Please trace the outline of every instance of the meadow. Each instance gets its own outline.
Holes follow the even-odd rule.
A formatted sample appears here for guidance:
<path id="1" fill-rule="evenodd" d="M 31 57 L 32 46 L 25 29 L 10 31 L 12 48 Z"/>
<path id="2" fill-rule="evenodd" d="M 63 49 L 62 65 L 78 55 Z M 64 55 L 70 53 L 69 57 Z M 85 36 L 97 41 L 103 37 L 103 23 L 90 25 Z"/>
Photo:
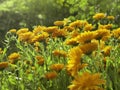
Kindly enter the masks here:
<path id="1" fill-rule="evenodd" d="M 114 16 L 103 14 L 105 13 L 97 13 L 91 19 L 92 23 L 86 20 L 79 20 L 71 21 L 67 18 L 62 21 L 55 21 L 53 26 L 43 26 L 39 25 L 34 27 L 33 30 L 29 30 L 29 28 L 12 29 L 7 32 L 5 36 L 4 44 L 4 48 L 0 48 L 0 90 L 119 90 L 120 88 L 120 56 L 120 28 L 114 24 Z"/>

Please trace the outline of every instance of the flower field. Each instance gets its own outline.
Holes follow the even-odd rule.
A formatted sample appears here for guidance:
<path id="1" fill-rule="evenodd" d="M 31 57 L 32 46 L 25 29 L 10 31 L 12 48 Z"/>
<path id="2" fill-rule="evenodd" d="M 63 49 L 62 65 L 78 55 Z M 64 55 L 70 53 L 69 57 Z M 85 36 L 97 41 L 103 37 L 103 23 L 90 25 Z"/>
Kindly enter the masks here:
<path id="1" fill-rule="evenodd" d="M 82 20 L 70 21 L 69 19 L 65 19 L 62 21 L 55 21 L 53 26 L 35 26 L 32 31 L 27 28 L 20 28 L 19 30 L 13 29 L 9 30 L 5 35 L 4 48 L 0 48 L 0 90 L 119 90 L 120 88 L 120 56 L 120 28 L 114 24 L 114 16 L 110 16 L 103 13 L 97 13 L 91 19 L 92 23 L 86 20 Z"/>

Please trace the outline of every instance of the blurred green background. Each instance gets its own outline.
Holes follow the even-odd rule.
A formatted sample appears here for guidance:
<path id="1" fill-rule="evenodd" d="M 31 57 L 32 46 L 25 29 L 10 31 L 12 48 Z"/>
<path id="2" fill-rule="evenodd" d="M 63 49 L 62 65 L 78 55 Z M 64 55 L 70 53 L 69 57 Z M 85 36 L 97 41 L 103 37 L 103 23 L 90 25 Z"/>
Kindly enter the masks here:
<path id="1" fill-rule="evenodd" d="M 5 33 L 9 30 L 14 28 L 17 29 L 24 27 L 26 27 L 30 29 L 31 31 L 33 28 L 33 26 L 40 25 L 51 26 L 55 20 L 63 20 L 64 18 L 68 18 L 72 20 L 81 19 L 86 19 L 90 21 L 90 19 L 95 13 L 100 12 L 108 14 L 106 15 L 111 15 L 115 16 L 115 24 L 120 25 L 120 0 L 0 0 L 0 46 L 2 46 L 2 42 L 4 38 Z"/>

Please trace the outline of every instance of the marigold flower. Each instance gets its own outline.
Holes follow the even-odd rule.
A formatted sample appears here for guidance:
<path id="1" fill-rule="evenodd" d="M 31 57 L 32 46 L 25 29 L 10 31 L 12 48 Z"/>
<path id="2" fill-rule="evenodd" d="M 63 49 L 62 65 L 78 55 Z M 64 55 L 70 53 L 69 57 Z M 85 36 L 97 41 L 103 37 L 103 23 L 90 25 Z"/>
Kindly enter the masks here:
<path id="1" fill-rule="evenodd" d="M 86 54 L 91 54 L 94 50 L 98 49 L 98 44 L 94 42 L 90 42 L 92 43 L 89 43 L 79 46 L 83 53 Z"/>
<path id="2" fill-rule="evenodd" d="M 0 70 L 2 70 L 8 67 L 8 62 L 0 62 Z"/>
<path id="3" fill-rule="evenodd" d="M 11 54 L 8 56 L 8 60 L 9 59 L 11 63 L 13 63 L 20 58 L 20 54 L 15 52 Z"/>
<path id="4" fill-rule="evenodd" d="M 97 20 L 105 18 L 107 16 L 103 13 L 98 13 L 94 15 L 93 18 L 93 19 L 97 19 Z"/>
<path id="5" fill-rule="evenodd" d="M 105 84 L 105 80 L 104 80 L 100 78 L 100 74 L 99 73 L 91 74 L 87 72 L 83 73 L 82 75 L 75 77 L 76 78 L 72 81 L 72 85 L 70 85 L 67 87 L 71 90 L 105 90 L 101 87 L 100 86 L 104 84 Z"/>
<path id="6" fill-rule="evenodd" d="M 64 68 L 64 64 L 52 64 L 50 67 L 51 70 L 54 70 L 59 72 L 60 71 Z"/>
<path id="7" fill-rule="evenodd" d="M 56 21 L 55 20 L 54 25 L 59 26 L 63 26 L 64 25 L 64 21 Z"/>
<path id="8" fill-rule="evenodd" d="M 44 63 L 44 58 L 41 56 L 36 56 L 36 58 L 38 61 L 36 62 L 40 65 L 43 65 Z"/>
<path id="9" fill-rule="evenodd" d="M 96 37 L 98 33 L 94 32 L 95 31 L 91 32 L 88 32 L 90 31 L 82 33 L 76 37 L 76 41 L 79 43 L 83 43 L 82 44 L 91 42 L 92 39 L 96 39 L 94 38 Z"/>
<path id="10" fill-rule="evenodd" d="M 116 19 L 115 18 L 114 16 L 107 16 L 107 19 L 112 20 Z"/>
<path id="11" fill-rule="evenodd" d="M 57 77 L 57 74 L 54 70 L 53 72 L 49 72 L 45 74 L 45 78 L 48 79 L 48 80 L 53 79 Z"/>
<path id="12" fill-rule="evenodd" d="M 55 50 L 51 53 L 56 56 L 66 57 L 67 55 L 67 53 L 65 51 L 61 50 Z"/>

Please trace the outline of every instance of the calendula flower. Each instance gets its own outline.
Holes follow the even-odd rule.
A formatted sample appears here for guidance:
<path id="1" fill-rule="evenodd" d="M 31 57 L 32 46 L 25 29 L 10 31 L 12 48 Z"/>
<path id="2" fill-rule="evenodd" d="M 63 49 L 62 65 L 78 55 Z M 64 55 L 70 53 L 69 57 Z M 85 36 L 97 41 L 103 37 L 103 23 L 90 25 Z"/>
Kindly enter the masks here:
<path id="1" fill-rule="evenodd" d="M 77 75 L 79 70 L 80 70 L 81 64 L 81 60 L 82 54 L 83 54 L 81 49 L 79 47 L 75 47 L 71 49 L 70 50 L 68 54 L 70 61 L 69 59 L 67 66 L 66 64 L 66 69 L 68 73 L 72 76 L 76 76 Z"/>
<path id="2" fill-rule="evenodd" d="M 67 87 L 71 90 L 104 90 L 104 88 L 100 87 L 100 86 L 105 84 L 105 80 L 104 80 L 100 78 L 100 74 L 99 73 L 91 74 L 87 72 L 83 73 L 83 74 L 76 77 L 75 78 L 72 82 L 72 85 L 70 85 Z"/>
<path id="3" fill-rule="evenodd" d="M 99 33 L 96 35 L 96 39 L 98 40 L 102 40 L 105 41 L 109 38 L 111 37 L 110 30 L 104 29 L 99 29 L 95 31 L 97 32 L 95 33 Z"/>
<path id="4" fill-rule="evenodd" d="M 0 70 L 2 70 L 8 67 L 8 62 L 0 62 Z"/>
<path id="5" fill-rule="evenodd" d="M 62 70 L 64 68 L 64 64 L 52 64 L 50 67 L 51 70 L 54 70 L 58 72 Z"/>
<path id="6" fill-rule="evenodd" d="M 58 30 L 58 27 L 56 26 L 49 26 L 51 27 L 47 27 L 46 29 L 43 30 L 48 33 L 52 33 Z"/>
<path id="7" fill-rule="evenodd" d="M 42 33 L 33 37 L 32 40 L 33 43 L 36 42 L 44 40 L 49 37 L 49 34 L 46 32 L 42 32 Z"/>
<path id="8" fill-rule="evenodd" d="M 51 53 L 55 56 L 57 56 L 66 57 L 67 55 L 67 53 L 65 51 L 61 50 L 55 50 Z"/>
<path id="9" fill-rule="evenodd" d="M 44 59 L 42 56 L 36 56 L 37 62 L 39 65 L 43 65 L 45 60 Z"/>
<path id="10" fill-rule="evenodd" d="M 93 18 L 94 19 L 98 20 L 101 19 L 105 18 L 107 16 L 103 13 L 98 13 L 94 15 Z"/>
<path id="11" fill-rule="evenodd" d="M 88 24 L 84 26 L 84 30 L 87 31 L 89 31 L 93 29 L 94 28 L 92 24 Z"/>
<path id="12" fill-rule="evenodd" d="M 28 31 L 29 32 L 22 33 L 18 35 L 18 39 L 21 41 L 27 42 L 30 43 L 32 42 L 32 37 L 33 39 L 34 35 L 32 32 Z"/>
<path id="13" fill-rule="evenodd" d="M 116 19 L 115 18 L 114 16 L 107 16 L 107 19 L 112 20 Z"/>
<path id="14" fill-rule="evenodd" d="M 29 31 L 29 29 L 27 28 L 22 28 L 20 29 L 16 32 L 18 35 L 19 35 L 23 33 L 25 33 Z"/>
<path id="15" fill-rule="evenodd" d="M 56 21 L 55 20 L 54 25 L 59 26 L 63 26 L 64 25 L 64 21 Z"/>
<path id="16" fill-rule="evenodd" d="M 79 46 L 82 51 L 84 54 L 88 54 L 88 55 L 92 53 L 94 50 L 98 49 L 98 43 L 94 42 L 90 42 L 92 43 L 87 43 L 83 45 Z"/>
<path id="17" fill-rule="evenodd" d="M 118 28 L 112 31 L 112 36 L 116 38 L 118 38 L 120 35 L 120 28 Z"/>
<path id="18" fill-rule="evenodd" d="M 76 37 L 76 40 L 77 42 L 82 44 L 91 42 L 92 39 L 96 39 L 95 38 L 98 33 L 94 32 L 95 31 L 91 32 L 88 32 L 90 31 L 82 33 Z"/>
<path id="19" fill-rule="evenodd" d="M 11 54 L 8 56 L 8 60 L 9 59 L 11 63 L 16 63 L 14 62 L 20 58 L 20 54 L 15 52 Z"/>
<path id="20" fill-rule="evenodd" d="M 67 35 L 67 31 L 63 29 L 59 29 L 61 30 L 56 30 L 56 31 L 52 33 L 52 37 L 55 37 L 53 38 L 58 37 L 65 37 Z"/>
<path id="21" fill-rule="evenodd" d="M 106 46 L 106 47 L 102 49 L 102 51 L 104 55 L 105 56 L 109 56 L 110 54 L 110 52 L 112 48 L 112 46 Z"/>
<path id="22" fill-rule="evenodd" d="M 70 23 L 69 27 L 70 25 L 70 27 L 81 28 L 87 24 L 88 24 L 88 22 L 83 20 L 77 20 L 71 23 Z"/>
<path id="23" fill-rule="evenodd" d="M 49 80 L 53 79 L 57 77 L 57 74 L 54 70 L 53 72 L 49 72 L 45 74 L 45 78 L 48 80 Z"/>
<path id="24" fill-rule="evenodd" d="M 44 26 L 36 26 L 33 31 L 34 34 L 37 35 L 41 34 L 44 30 L 45 29 L 47 28 Z"/>
<path id="25" fill-rule="evenodd" d="M 14 33 L 18 32 L 17 31 L 16 29 L 10 29 L 9 32 Z"/>

